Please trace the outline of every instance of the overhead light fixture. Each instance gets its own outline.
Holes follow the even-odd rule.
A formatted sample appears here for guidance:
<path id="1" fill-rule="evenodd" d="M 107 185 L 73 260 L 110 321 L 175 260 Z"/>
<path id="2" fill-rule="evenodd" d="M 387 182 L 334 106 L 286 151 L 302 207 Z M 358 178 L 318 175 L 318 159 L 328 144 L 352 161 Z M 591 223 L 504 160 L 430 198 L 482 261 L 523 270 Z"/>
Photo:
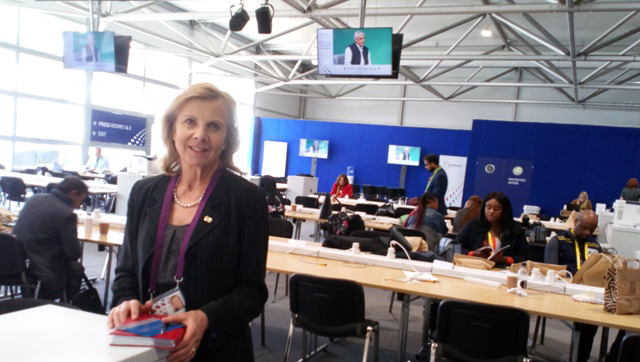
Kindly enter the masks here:
<path id="1" fill-rule="evenodd" d="M 258 27 L 258 33 L 263 34 L 270 34 L 272 29 L 272 21 L 275 11 L 272 5 L 268 4 L 268 0 L 265 0 L 265 3 L 255 10 L 255 14 Z M 271 11 L 268 9 L 271 8 Z"/>
<path id="2" fill-rule="evenodd" d="M 493 36 L 493 32 L 492 31 L 488 26 L 481 31 L 481 35 L 484 37 L 491 37 Z"/>
<path id="3" fill-rule="evenodd" d="M 239 6 L 238 10 L 233 14 L 232 10 L 236 5 L 230 6 L 231 18 L 229 22 L 229 30 L 234 31 L 241 31 L 250 19 L 248 14 L 244 7 L 244 0 L 241 0 L 238 6 Z"/>

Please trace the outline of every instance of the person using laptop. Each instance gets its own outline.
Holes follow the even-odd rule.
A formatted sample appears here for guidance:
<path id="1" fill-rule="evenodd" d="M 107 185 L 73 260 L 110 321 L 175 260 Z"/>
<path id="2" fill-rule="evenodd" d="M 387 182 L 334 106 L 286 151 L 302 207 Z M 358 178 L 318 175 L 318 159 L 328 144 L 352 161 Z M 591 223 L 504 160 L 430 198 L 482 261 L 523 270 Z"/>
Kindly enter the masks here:
<path id="1" fill-rule="evenodd" d="M 586 191 L 582 191 L 577 199 L 573 200 L 570 204 L 572 205 L 576 205 L 578 206 L 576 210 L 576 211 L 583 210 L 591 210 L 593 209 L 592 204 L 588 198 L 588 195 Z"/>

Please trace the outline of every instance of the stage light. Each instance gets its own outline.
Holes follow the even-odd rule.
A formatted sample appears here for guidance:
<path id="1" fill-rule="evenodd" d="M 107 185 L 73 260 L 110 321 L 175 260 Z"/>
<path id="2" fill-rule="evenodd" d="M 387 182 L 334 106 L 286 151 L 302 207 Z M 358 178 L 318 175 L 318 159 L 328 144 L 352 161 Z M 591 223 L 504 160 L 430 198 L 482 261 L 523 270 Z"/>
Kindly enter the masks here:
<path id="1" fill-rule="evenodd" d="M 248 14 L 244 7 L 244 1 L 241 1 L 239 5 L 239 9 L 233 14 L 232 9 L 235 5 L 230 6 L 230 13 L 232 14 L 231 18 L 229 22 L 229 30 L 234 31 L 241 31 L 250 19 Z"/>
<path id="2" fill-rule="evenodd" d="M 272 5 L 268 4 L 268 0 L 266 0 L 264 4 L 261 5 L 261 7 L 257 8 L 255 12 L 256 19 L 258 26 L 258 33 L 263 34 L 270 34 L 272 29 L 272 21 L 275 11 Z M 269 12 L 269 6 L 272 9 Z"/>

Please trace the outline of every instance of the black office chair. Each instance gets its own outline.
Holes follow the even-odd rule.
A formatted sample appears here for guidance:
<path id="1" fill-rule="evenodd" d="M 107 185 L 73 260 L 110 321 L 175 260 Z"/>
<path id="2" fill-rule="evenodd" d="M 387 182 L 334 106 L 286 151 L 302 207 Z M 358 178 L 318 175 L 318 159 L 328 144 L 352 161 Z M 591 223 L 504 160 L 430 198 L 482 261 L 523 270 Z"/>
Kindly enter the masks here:
<path id="1" fill-rule="evenodd" d="M 396 218 L 400 218 L 402 216 L 410 214 L 414 209 L 409 208 L 405 207 L 396 207 L 395 210 L 395 216 Z"/>
<path id="2" fill-rule="evenodd" d="M 314 197 L 302 196 L 297 196 L 295 199 L 295 204 L 302 205 L 302 207 L 310 208 L 314 208 L 318 209 L 319 208 L 319 204 L 318 199 Z"/>
<path id="3" fill-rule="evenodd" d="M 528 254 L 527 259 L 532 261 L 544 263 L 544 252 L 546 245 L 547 244 L 531 242 L 533 243 L 528 243 Z"/>
<path id="4" fill-rule="evenodd" d="M 405 197 L 406 195 L 405 189 L 403 188 L 398 188 L 399 196 L 400 197 Z"/>
<path id="5" fill-rule="evenodd" d="M 365 300 L 363 288 L 360 284 L 347 280 L 323 278 L 314 276 L 299 274 L 295 274 L 291 277 L 290 292 L 290 308 L 292 316 L 285 352 L 285 362 L 287 362 L 292 342 L 294 327 L 299 327 L 303 329 L 303 360 L 306 360 L 306 356 L 314 356 L 327 348 L 327 344 L 320 346 L 307 355 L 307 333 L 331 338 L 338 337 L 354 337 L 365 338 L 363 361 L 366 361 L 371 334 L 374 333 L 374 361 L 378 361 L 379 327 L 379 322 L 365 319 Z"/>
<path id="6" fill-rule="evenodd" d="M 269 235 L 272 236 L 287 238 L 289 239 L 292 238 L 294 228 L 292 223 L 285 219 L 269 218 Z M 280 273 L 276 273 L 276 279 L 273 294 L 272 303 L 275 303 Z M 285 295 L 289 294 L 288 293 L 288 286 L 289 276 L 287 275 L 285 280 L 286 286 Z"/>
<path id="7" fill-rule="evenodd" d="M 59 183 L 50 182 L 52 183 L 48 183 L 45 189 L 45 193 L 51 193 L 51 192 L 58 184 Z"/>
<path id="8" fill-rule="evenodd" d="M 37 169 L 25 169 L 18 172 L 32 175 L 37 175 L 38 171 Z"/>
<path id="9" fill-rule="evenodd" d="M 34 289 L 34 298 L 38 297 L 40 289 L 40 282 L 27 275 L 27 269 L 26 254 L 22 243 L 17 236 L 8 233 L 0 232 L 0 286 L 5 286 L 8 293 L 11 290 L 11 298 L 18 294 L 16 287 L 22 288 L 22 295 L 28 298 L 32 298 L 31 290 Z"/>
<path id="10" fill-rule="evenodd" d="M 360 185 L 356 184 L 352 184 L 353 198 L 358 198 L 361 192 L 361 190 Z"/>
<path id="11" fill-rule="evenodd" d="M 70 309 L 81 310 L 76 307 L 69 304 L 43 299 L 35 299 L 15 298 L 13 299 L 8 299 L 0 302 L 0 315 L 19 311 L 36 307 L 47 305 L 53 305 Z"/>
<path id="12" fill-rule="evenodd" d="M 445 300 L 439 305 L 435 338 L 431 346 L 431 362 L 436 361 L 436 357 L 442 357 L 448 360 L 475 362 L 483 360 L 502 361 L 530 361 L 527 352 L 527 343 L 530 317 L 526 311 L 516 308 L 481 304 L 461 301 Z"/>
<path id="13" fill-rule="evenodd" d="M 9 209 L 11 201 L 18 202 L 18 206 L 22 202 L 26 202 L 26 186 L 23 180 L 17 177 L 3 176 L 0 181 L 4 195 L 4 202 L 9 201 Z"/>
<path id="14" fill-rule="evenodd" d="M 355 211 L 362 211 L 366 213 L 371 215 L 375 215 L 376 211 L 378 210 L 378 206 L 374 204 L 363 204 L 359 203 L 355 205 Z"/>
<path id="15" fill-rule="evenodd" d="M 363 185 L 362 188 L 362 194 L 364 194 L 365 199 L 375 199 L 376 197 L 377 189 L 375 186 L 369 185 Z"/>
<path id="16" fill-rule="evenodd" d="M 53 177 L 62 178 L 66 177 L 64 176 L 66 175 L 62 172 L 56 171 L 51 170 L 50 173 Z"/>
<path id="17" fill-rule="evenodd" d="M 398 188 L 387 188 L 386 191 L 386 199 L 391 200 L 395 200 L 399 198 L 400 197 Z"/>
<path id="18" fill-rule="evenodd" d="M 387 187 L 385 186 L 377 186 L 376 189 L 376 197 L 379 199 L 385 199 L 386 197 L 386 193 Z"/>
<path id="19" fill-rule="evenodd" d="M 640 334 L 635 333 L 631 334 L 627 333 L 621 343 L 617 361 L 620 362 L 636 361 L 640 361 Z"/>

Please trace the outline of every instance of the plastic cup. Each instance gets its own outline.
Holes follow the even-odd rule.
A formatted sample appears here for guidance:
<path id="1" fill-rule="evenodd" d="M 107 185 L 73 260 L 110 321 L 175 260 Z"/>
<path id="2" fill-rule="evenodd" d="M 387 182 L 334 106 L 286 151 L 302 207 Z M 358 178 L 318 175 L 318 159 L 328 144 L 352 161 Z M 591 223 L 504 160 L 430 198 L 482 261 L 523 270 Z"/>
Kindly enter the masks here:
<path id="1" fill-rule="evenodd" d="M 100 222 L 99 224 L 100 234 L 108 234 L 110 224 L 107 222 Z"/>

